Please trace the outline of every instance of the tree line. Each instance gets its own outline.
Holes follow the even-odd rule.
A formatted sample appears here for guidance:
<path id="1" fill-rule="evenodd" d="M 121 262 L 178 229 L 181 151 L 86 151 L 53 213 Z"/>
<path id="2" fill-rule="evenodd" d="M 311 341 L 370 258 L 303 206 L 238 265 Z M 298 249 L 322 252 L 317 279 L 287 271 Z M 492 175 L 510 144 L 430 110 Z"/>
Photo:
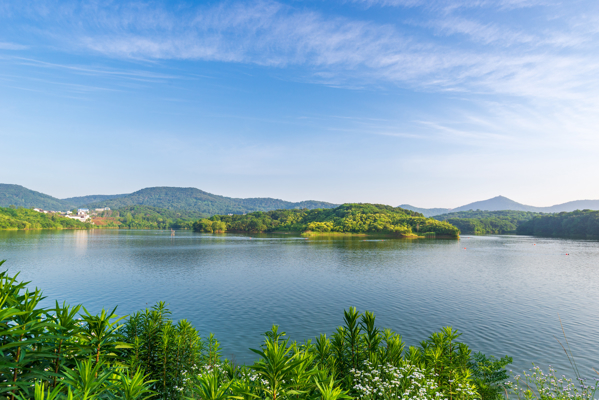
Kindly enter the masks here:
<path id="1" fill-rule="evenodd" d="M 426 218 L 419 213 L 409 210 L 378 204 L 344 204 L 336 208 L 307 210 L 308 209 L 278 210 L 266 212 L 256 212 L 245 215 L 217 215 L 199 220 L 193 224 L 194 230 L 200 232 L 307 232 L 330 233 L 360 233 L 405 235 L 424 234 L 431 234 L 455 237 L 459 236 L 459 229 L 447 222 Z"/>
<path id="2" fill-rule="evenodd" d="M 471 210 L 467 211 L 463 211 L 434 216 L 434 219 L 448 222 L 460 229 L 461 233 L 466 234 L 499 234 L 516 233 L 518 227 L 521 223 L 541 214 L 540 213 L 510 210 L 498 211 Z"/>
<path id="3" fill-rule="evenodd" d="M 561 237 L 584 238 L 596 239 L 599 238 L 599 211 L 589 210 L 579 210 L 571 212 L 563 212 L 555 214 L 550 214 L 538 215 L 531 219 L 520 224 L 517 229 L 517 234 L 553 237 Z"/>
<path id="4" fill-rule="evenodd" d="M 0 229 L 5 230 L 19 230 L 42 229 L 91 229 L 91 224 L 67 218 L 55 213 L 41 213 L 30 209 L 19 207 L 20 208 L 14 207 L 0 207 Z"/>

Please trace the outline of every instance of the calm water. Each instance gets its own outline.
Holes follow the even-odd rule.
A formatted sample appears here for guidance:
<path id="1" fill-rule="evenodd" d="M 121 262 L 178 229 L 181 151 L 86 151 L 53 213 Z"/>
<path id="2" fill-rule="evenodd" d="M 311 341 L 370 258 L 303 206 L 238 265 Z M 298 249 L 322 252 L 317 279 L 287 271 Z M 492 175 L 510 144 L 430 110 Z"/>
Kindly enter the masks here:
<path id="1" fill-rule="evenodd" d="M 514 370 L 529 368 L 532 361 L 542 366 L 552 364 L 567 373 L 570 365 L 554 336 L 563 341 L 558 313 L 561 317 L 579 367 L 590 377 L 591 367 L 599 368 L 599 242 L 509 236 L 463 237 L 460 241 L 440 240 L 403 241 L 399 240 L 372 241 L 360 239 L 306 239 L 293 237 L 272 237 L 218 236 L 179 232 L 175 238 L 162 231 L 97 231 L 87 232 L 0 232 L 0 259 L 8 259 L 5 267 L 41 288 L 50 299 L 65 300 L 71 304 L 82 303 L 91 310 L 118 305 L 123 315 L 163 300 L 169 303 L 175 319 L 188 318 L 204 335 L 212 331 L 222 343 L 224 356 L 233 357 L 239 362 L 251 362 L 254 358 L 247 348 L 259 346 L 262 333 L 276 323 L 293 338 L 300 340 L 311 338 L 322 332 L 331 333 L 342 321 L 343 310 L 351 306 L 376 313 L 379 326 L 392 328 L 402 334 L 407 344 L 416 344 L 438 328 L 450 325 L 463 332 L 462 340 L 475 350 L 500 356 L 507 354 L 514 357 Z"/>

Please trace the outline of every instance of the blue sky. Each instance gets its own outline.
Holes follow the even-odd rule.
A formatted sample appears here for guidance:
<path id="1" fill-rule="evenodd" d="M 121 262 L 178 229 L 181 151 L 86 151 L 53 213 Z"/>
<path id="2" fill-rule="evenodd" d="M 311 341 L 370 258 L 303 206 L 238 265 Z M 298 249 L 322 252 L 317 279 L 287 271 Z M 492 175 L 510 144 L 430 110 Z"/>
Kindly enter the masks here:
<path id="1" fill-rule="evenodd" d="M 0 182 L 15 183 L 59 197 L 129 192 L 150 186 L 189 186 L 232 197 L 273 197 L 293 200 L 315 199 L 336 202 L 375 202 L 396 205 L 404 203 L 428 207 L 453 207 L 501 194 L 524 203 L 542 206 L 578 199 L 599 199 L 596 173 L 599 169 L 599 2 L 542 0 L 420 0 L 160 2 L 88 1 L 0 1 L 0 136 L 2 155 Z"/>

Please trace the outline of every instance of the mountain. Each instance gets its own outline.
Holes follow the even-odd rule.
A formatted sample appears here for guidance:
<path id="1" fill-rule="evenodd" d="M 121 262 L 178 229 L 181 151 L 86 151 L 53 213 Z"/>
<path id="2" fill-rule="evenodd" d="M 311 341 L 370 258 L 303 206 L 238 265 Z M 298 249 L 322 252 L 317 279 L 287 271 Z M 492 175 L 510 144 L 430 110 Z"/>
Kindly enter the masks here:
<path id="1" fill-rule="evenodd" d="M 586 209 L 593 210 L 599 210 L 599 200 L 580 200 L 568 202 L 548 207 L 540 207 L 525 205 L 512 200 L 503 196 L 497 196 L 491 199 L 470 203 L 453 209 L 443 208 L 420 208 L 404 204 L 398 207 L 411 210 L 422 213 L 426 217 L 430 217 L 450 213 L 454 213 L 464 211 L 476 210 L 491 211 L 499 211 L 510 210 L 515 211 L 538 212 L 548 213 L 571 212 L 577 210 L 582 210 Z"/>
<path id="2" fill-rule="evenodd" d="M 543 212 L 551 213 L 562 212 L 571 212 L 577 210 L 599 210 L 599 200 L 579 200 L 575 201 L 572 201 L 561 204 L 548 207 L 543 207 Z"/>
<path id="3" fill-rule="evenodd" d="M 595 210 L 599 210 L 599 200 L 578 200 L 547 207 L 538 207 L 521 204 L 502 196 L 498 196 L 491 199 L 472 203 L 451 210 L 451 212 L 455 212 L 473 210 L 498 211 L 507 210 L 537 212 L 551 213 L 568 212 L 586 209 Z"/>
<path id="4" fill-rule="evenodd" d="M 451 211 L 451 209 L 447 208 L 421 208 L 415 207 L 407 204 L 403 204 L 398 207 L 400 208 L 418 212 L 422 214 L 426 217 L 431 217 L 437 215 L 444 214 Z"/>
<path id="5" fill-rule="evenodd" d="M 306 208 L 310 209 L 323 208 L 333 208 L 339 205 L 318 201 L 304 201 L 295 203 L 277 199 L 267 198 L 250 198 L 244 199 L 227 197 L 216 195 L 194 188 L 162 187 L 144 188 L 125 196 L 87 204 L 89 208 L 109 207 L 115 209 L 136 205 L 142 205 L 156 207 L 171 210 L 179 210 L 196 211 L 208 215 L 233 213 L 238 214 L 256 211 L 268 211 L 278 209 Z"/>
<path id="6" fill-rule="evenodd" d="M 516 202 L 503 196 L 499 196 L 486 200 L 474 202 L 463 206 L 452 209 L 451 212 L 455 212 L 473 210 L 498 211 L 504 210 L 527 211 L 541 212 L 540 207 L 537 207 L 525 205 Z"/>
<path id="7" fill-rule="evenodd" d="M 71 205 L 71 208 L 79 208 L 86 205 L 93 203 L 110 200 L 121 197 L 127 196 L 129 194 L 119 194 L 115 195 L 93 195 L 74 197 L 62 199 L 62 201 Z"/>
<path id="8" fill-rule="evenodd" d="M 233 213 L 239 214 L 257 211 L 268 211 L 278 209 L 284 209 L 305 208 L 309 209 L 338 207 L 337 204 L 311 200 L 299 202 L 291 202 L 270 198 L 232 198 L 216 195 L 194 188 L 162 187 L 145 188 L 130 194 L 106 195 L 93 195 L 58 199 L 48 195 L 28 189 L 20 185 L 0 184 L 0 207 L 7 207 L 11 205 L 18 207 L 31 208 L 36 207 L 56 211 L 64 211 L 74 208 L 86 207 L 91 208 L 108 207 L 115 209 L 139 205 L 151 206 L 168 210 L 179 210 L 200 213 L 204 215 L 225 214 Z"/>
<path id="9" fill-rule="evenodd" d="M 20 185 L 12 184 L 0 184 L 0 207 L 8 207 L 12 205 L 25 208 L 42 208 L 47 210 L 60 211 L 65 211 L 69 209 L 69 205 L 62 200 L 56 198 L 39 192 L 28 189 Z"/>

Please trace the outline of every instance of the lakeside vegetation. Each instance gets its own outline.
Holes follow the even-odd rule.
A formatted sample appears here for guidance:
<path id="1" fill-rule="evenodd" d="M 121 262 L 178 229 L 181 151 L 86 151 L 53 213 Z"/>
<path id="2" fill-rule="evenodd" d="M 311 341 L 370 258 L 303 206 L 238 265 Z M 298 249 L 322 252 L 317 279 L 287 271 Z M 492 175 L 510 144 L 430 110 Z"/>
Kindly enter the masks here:
<path id="1" fill-rule="evenodd" d="M 91 229 L 91 224 L 67 218 L 57 214 L 48 214 L 37 212 L 31 209 L 11 207 L 0 207 L 0 229 L 5 230 L 22 230 L 45 229 Z"/>
<path id="2" fill-rule="evenodd" d="M 501 396 L 503 382 L 508 378 L 505 368 L 512 358 L 497 359 L 473 352 L 459 340 L 460 333 L 449 327 L 431 335 L 418 346 L 406 348 L 399 333 L 377 327 L 374 314 L 367 312 L 361 314 L 354 307 L 344 312 L 344 323 L 330 336 L 322 334 L 314 340 L 299 343 L 291 340 L 275 326 L 265 334 L 262 345 L 252 350 L 258 359 L 253 365 L 238 365 L 221 357 L 221 346 L 213 334 L 203 338 L 187 320 L 172 321 L 164 303 L 128 316 L 117 317 L 115 309 L 93 314 L 83 307 L 56 303 L 54 307 L 46 308 L 39 306 L 44 297 L 39 289 L 32 290 L 5 272 L 0 274 L 0 346 L 2 361 L 0 365 L 0 394 L 9 399 L 147 399 L 151 397 L 158 399 L 248 400 L 255 399 L 312 399 L 333 400 L 355 398 L 375 399 L 402 398 L 468 400 L 478 398 L 493 400 Z M 41 392 L 51 392 L 46 398 Z"/>
<path id="3" fill-rule="evenodd" d="M 550 214 L 538 215 L 531 219 L 520 224 L 517 229 L 517 233 L 523 235 L 528 235 L 554 237 L 586 238 L 593 239 L 599 239 L 599 211 L 587 210 L 578 210 L 571 212 L 563 212 L 556 214 Z"/>
<path id="4" fill-rule="evenodd" d="M 279 210 L 267 212 L 256 212 L 245 215 L 217 215 L 207 219 L 202 219 L 193 224 L 194 231 L 201 232 L 312 232 L 323 234 L 332 233 L 375 234 L 390 235 L 401 237 L 417 236 L 426 234 L 444 237 L 459 237 L 459 229 L 446 222 L 427 218 L 416 212 L 379 204 L 344 204 L 333 209 L 297 210 Z"/>
<path id="5" fill-rule="evenodd" d="M 0 280 L 0 396 L 12 400 L 96 400 L 105 399 L 144 400 L 151 399 L 188 400 L 333 400 L 352 399 L 375 400 L 497 400 L 510 395 L 522 400 L 544 400 L 548 399 L 593 400 L 598 384 L 590 384 L 580 377 L 579 385 L 551 370 L 546 374 L 536 366 L 530 373 L 510 377 L 505 367 L 513 361 L 509 356 L 498 358 L 474 352 L 459 339 L 461 334 L 448 326 L 424 339 L 418 346 L 407 347 L 398 333 L 377 326 L 375 314 L 367 311 L 362 314 L 352 307 L 344 312 L 344 323 L 331 335 L 321 334 L 313 340 L 301 342 L 292 341 L 275 324 L 264 336 L 264 342 L 255 348 L 256 361 L 249 365 L 239 365 L 221 356 L 222 350 L 218 340 L 211 334 L 203 336 L 186 320 L 173 321 L 166 305 L 162 303 L 128 316 L 116 316 L 116 308 L 94 314 L 82 306 L 55 303 L 54 307 L 42 307 L 43 295 L 39 289 L 32 290 L 16 276 L 1 272 Z"/>
<path id="6" fill-rule="evenodd" d="M 157 207 L 133 205 L 119 209 L 99 212 L 92 220 L 97 227 L 104 228 L 137 229 L 192 229 L 193 223 L 206 215 L 202 213 L 193 211 L 185 211 L 162 209 Z"/>
<path id="7" fill-rule="evenodd" d="M 475 234 L 479 235 L 490 234 L 501 234 L 516 233 L 518 226 L 522 223 L 542 214 L 534 212 L 506 210 L 504 211 L 493 211 L 471 210 L 437 215 L 432 218 L 441 221 L 445 221 L 459 228 L 462 234 Z"/>

